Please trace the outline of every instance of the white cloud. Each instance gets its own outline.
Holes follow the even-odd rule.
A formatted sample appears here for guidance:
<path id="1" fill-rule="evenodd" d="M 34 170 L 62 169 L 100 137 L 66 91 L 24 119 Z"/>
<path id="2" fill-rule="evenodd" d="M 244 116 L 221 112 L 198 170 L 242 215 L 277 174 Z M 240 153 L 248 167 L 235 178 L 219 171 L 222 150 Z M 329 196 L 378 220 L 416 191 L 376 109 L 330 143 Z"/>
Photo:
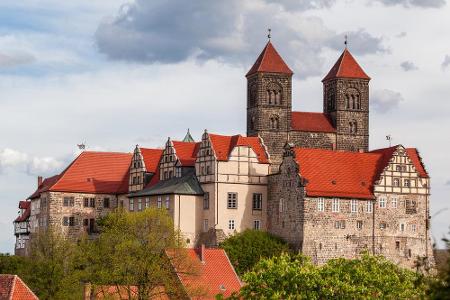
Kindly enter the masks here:
<path id="1" fill-rule="evenodd" d="M 383 114 L 388 112 L 398 107 L 400 103 L 404 100 L 403 96 L 398 92 L 386 89 L 377 90 L 372 93 L 370 100 L 372 106 L 377 113 Z"/>
<path id="2" fill-rule="evenodd" d="M 27 53 L 16 53 L 12 54 L 0 53 L 0 68 L 5 67 L 13 67 L 31 63 L 35 61 L 35 57 Z"/>
<path id="3" fill-rule="evenodd" d="M 20 172 L 24 172 L 30 175 L 53 175 L 53 173 L 60 171 L 66 162 L 57 159 L 52 157 L 40 157 L 32 156 L 28 154 L 9 148 L 0 149 L 0 172 L 4 172 L 8 170 L 15 170 Z"/>
<path id="4" fill-rule="evenodd" d="M 446 70 L 450 64 L 450 55 L 446 55 L 444 58 L 444 59 L 441 65 L 442 70 Z"/>
<path id="5" fill-rule="evenodd" d="M 26 164 L 28 160 L 28 155 L 15 150 L 9 148 L 5 148 L 0 150 L 0 170 L 4 168 L 20 166 Z"/>
<path id="6" fill-rule="evenodd" d="M 405 61 L 401 63 L 400 66 L 403 70 L 407 72 L 407 71 L 411 71 L 419 69 L 418 68 L 413 62 L 409 61 Z"/>

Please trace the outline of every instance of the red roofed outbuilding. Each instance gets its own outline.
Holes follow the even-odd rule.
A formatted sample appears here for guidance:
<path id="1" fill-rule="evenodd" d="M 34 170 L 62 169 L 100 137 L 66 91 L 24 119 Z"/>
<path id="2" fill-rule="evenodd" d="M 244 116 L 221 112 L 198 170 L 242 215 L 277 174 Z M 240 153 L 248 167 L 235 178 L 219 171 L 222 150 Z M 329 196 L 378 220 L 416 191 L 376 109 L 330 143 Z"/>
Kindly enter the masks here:
<path id="1" fill-rule="evenodd" d="M 16 275 L 0 274 L 0 299 L 5 300 L 39 300 L 38 298 L 31 290 L 21 279 L 21 278 Z"/>

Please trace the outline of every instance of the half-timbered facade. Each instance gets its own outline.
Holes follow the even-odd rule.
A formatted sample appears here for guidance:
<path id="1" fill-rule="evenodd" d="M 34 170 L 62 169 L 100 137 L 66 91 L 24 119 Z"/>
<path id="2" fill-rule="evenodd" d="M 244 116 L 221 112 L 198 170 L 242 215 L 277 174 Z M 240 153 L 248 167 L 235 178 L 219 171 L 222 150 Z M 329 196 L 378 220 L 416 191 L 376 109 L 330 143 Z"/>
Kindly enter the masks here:
<path id="1" fill-rule="evenodd" d="M 30 223 L 31 201 L 19 201 L 19 213 L 18 217 L 14 221 L 14 233 L 16 238 L 15 247 L 15 255 L 20 255 L 22 256 L 28 254 L 30 235 Z"/>

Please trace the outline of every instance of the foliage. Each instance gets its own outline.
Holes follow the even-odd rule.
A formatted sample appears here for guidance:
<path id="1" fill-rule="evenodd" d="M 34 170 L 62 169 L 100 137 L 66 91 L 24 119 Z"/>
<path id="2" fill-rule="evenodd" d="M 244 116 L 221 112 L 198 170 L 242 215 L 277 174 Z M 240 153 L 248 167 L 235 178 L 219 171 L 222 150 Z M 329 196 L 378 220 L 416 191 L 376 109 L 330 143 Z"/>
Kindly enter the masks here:
<path id="1" fill-rule="evenodd" d="M 50 228 L 45 231 L 40 232 L 34 235 L 31 243 L 30 256 L 21 275 L 22 278 L 37 295 L 41 300 L 50 299 L 80 299 L 82 296 L 82 287 L 79 280 L 79 274 L 74 265 L 74 258 L 76 254 L 77 245 L 62 237 L 63 236 Z"/>
<path id="2" fill-rule="evenodd" d="M 244 298 L 273 299 L 370 299 L 378 298 L 399 299 L 422 297 L 424 286 L 417 281 L 417 274 L 409 270 L 400 268 L 382 257 L 365 254 L 359 259 L 348 260 L 344 259 L 333 259 L 323 266 L 314 266 L 307 257 L 300 255 L 291 256 L 284 254 L 280 256 L 262 260 L 255 266 L 253 270 L 245 274 L 243 278 L 246 284 L 241 291 L 240 296 Z"/>
<path id="3" fill-rule="evenodd" d="M 22 274 L 25 272 L 25 268 L 28 263 L 28 262 L 27 258 L 19 256 L 16 256 L 8 254 L 0 254 L 0 274 Z"/>
<path id="4" fill-rule="evenodd" d="M 443 240 L 446 242 L 447 250 L 449 254 L 449 258 L 447 260 L 447 267 L 443 269 L 441 273 L 439 274 L 438 275 L 438 280 L 430 282 L 429 297 L 432 299 L 450 299 L 450 240 L 446 239 Z"/>
<path id="5" fill-rule="evenodd" d="M 85 271 L 84 280 L 99 286 L 104 285 L 110 285 L 126 287 L 130 298 L 135 298 L 133 290 L 137 292 L 137 299 L 148 299 L 164 293 L 176 298 L 180 291 L 173 273 L 172 265 L 176 267 L 177 271 L 189 273 L 195 273 L 196 267 L 190 265 L 191 260 L 187 256 L 187 252 L 182 250 L 183 245 L 179 234 L 174 228 L 172 219 L 165 210 L 149 208 L 141 212 L 131 213 L 121 210 L 109 214 L 101 221 L 101 233 L 97 239 L 93 241 L 87 240 L 83 241 L 80 246 L 83 250 L 83 255 L 78 259 Z M 168 254 L 167 249 L 171 249 Z"/>
<path id="6" fill-rule="evenodd" d="M 241 275 L 248 271 L 262 258 L 268 258 L 280 255 L 281 253 L 289 251 L 288 245 L 279 238 L 265 232 L 257 230 L 246 230 L 246 231 L 233 235 L 220 244 L 220 247 L 224 249 L 229 257 L 237 273 Z"/>

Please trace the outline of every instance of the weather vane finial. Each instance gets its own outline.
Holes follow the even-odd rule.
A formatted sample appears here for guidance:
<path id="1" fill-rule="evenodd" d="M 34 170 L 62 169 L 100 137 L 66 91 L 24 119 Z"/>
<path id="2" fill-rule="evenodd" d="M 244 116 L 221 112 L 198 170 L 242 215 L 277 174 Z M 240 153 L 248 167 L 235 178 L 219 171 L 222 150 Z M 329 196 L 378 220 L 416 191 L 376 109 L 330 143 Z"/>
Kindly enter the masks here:
<path id="1" fill-rule="evenodd" d="M 346 34 L 345 37 L 344 44 L 346 49 L 347 49 L 348 41 L 348 37 Z"/>
<path id="2" fill-rule="evenodd" d="M 270 42 L 271 36 L 271 28 L 268 28 L 268 35 L 267 36 Z"/>

